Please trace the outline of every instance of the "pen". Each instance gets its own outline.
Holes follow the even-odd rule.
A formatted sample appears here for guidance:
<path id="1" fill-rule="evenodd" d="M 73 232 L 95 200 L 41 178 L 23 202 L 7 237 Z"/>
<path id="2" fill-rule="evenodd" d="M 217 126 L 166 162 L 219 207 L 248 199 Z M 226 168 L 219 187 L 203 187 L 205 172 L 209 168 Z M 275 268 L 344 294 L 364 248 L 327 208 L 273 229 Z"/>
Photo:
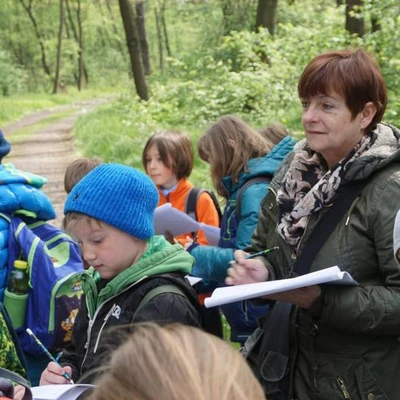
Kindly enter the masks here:
<path id="1" fill-rule="evenodd" d="M 249 255 L 250 256 L 245 257 L 245 259 L 250 259 L 254 258 L 258 256 L 261 256 L 268 253 L 279 249 L 279 246 L 274 246 L 274 247 L 257 252 Z M 228 263 L 233 264 L 237 261 L 236 260 L 232 260 Z"/>
<path id="2" fill-rule="evenodd" d="M 34 340 L 36 343 L 44 352 L 49 358 L 52 361 L 59 365 L 59 364 L 56 360 L 48 350 L 40 341 L 28 327 L 26 330 L 26 331 Z M 71 378 L 68 373 L 64 373 L 63 376 L 72 384 L 74 384 L 74 382 Z"/>

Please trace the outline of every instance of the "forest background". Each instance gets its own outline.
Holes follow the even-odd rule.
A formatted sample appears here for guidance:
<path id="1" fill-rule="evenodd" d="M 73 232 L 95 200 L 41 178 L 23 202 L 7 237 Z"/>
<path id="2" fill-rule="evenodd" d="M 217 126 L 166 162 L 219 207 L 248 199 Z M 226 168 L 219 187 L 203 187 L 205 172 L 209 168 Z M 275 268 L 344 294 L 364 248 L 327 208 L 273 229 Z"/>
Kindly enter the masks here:
<path id="1" fill-rule="evenodd" d="M 97 97 L 108 98 L 107 104 L 78 119 L 75 129 L 76 146 L 80 155 L 101 157 L 106 161 L 119 162 L 141 168 L 141 152 L 148 137 L 157 130 L 173 129 L 189 133 L 195 147 L 197 139 L 207 126 L 224 114 L 236 114 L 257 129 L 274 122 L 283 123 L 295 137 L 302 138 L 300 101 L 297 96 L 297 82 L 304 66 L 321 51 L 361 46 L 374 55 L 381 67 L 388 87 L 390 99 L 384 121 L 400 126 L 399 106 L 400 102 L 400 3 L 396 0 L 1 0 L 0 17 L 0 127 L 34 111 Z M 196 155 L 195 168 L 191 180 L 197 185 L 210 186 L 208 167 Z"/>

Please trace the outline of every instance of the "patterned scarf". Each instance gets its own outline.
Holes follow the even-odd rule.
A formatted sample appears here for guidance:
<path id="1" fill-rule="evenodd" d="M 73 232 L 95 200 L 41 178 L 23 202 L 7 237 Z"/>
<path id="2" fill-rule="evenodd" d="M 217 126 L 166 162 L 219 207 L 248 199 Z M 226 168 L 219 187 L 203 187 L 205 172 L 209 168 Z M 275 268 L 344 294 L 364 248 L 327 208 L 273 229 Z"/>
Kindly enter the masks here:
<path id="1" fill-rule="evenodd" d="M 311 214 L 320 210 L 323 206 L 328 205 L 339 187 L 343 178 L 355 160 L 361 156 L 366 150 L 370 148 L 374 141 L 372 135 L 365 135 L 350 153 L 338 163 L 329 169 L 320 154 L 310 149 L 306 141 L 302 149 L 296 153 L 284 178 L 283 183 L 277 193 L 277 200 L 280 210 L 279 219 L 277 229 L 280 236 L 289 244 L 296 249 L 306 229 Z"/>

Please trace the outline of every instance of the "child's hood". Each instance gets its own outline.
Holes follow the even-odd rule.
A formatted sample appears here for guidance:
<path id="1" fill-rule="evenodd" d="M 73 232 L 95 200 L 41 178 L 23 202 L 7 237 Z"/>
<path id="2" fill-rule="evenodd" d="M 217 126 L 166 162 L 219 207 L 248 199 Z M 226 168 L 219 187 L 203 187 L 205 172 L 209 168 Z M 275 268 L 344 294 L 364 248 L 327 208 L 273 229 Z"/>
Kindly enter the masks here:
<path id="1" fill-rule="evenodd" d="M 182 272 L 186 274 L 190 272 L 194 263 L 194 259 L 180 244 L 172 245 L 162 236 L 154 236 L 147 241 L 148 246 L 147 250 L 137 262 L 119 274 L 109 282 L 100 292 L 96 303 L 99 304 L 108 298 L 120 293 L 133 284 L 144 278 L 161 274 L 172 272 Z"/>

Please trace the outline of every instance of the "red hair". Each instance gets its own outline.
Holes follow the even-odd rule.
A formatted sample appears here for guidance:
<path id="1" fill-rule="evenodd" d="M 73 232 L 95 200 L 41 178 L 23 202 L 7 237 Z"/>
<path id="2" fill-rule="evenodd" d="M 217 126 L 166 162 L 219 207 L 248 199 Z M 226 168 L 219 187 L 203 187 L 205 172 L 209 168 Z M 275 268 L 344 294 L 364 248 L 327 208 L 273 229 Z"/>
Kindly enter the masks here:
<path id="1" fill-rule="evenodd" d="M 327 95 L 334 93 L 342 96 L 345 100 L 346 104 L 350 111 L 353 119 L 364 109 L 366 103 L 371 102 L 375 105 L 377 111 L 371 122 L 365 130 L 368 131 L 375 128 L 377 124 L 381 121 L 385 111 L 387 103 L 387 92 L 385 83 L 379 67 L 373 57 L 361 49 L 356 50 L 347 50 L 326 52 L 314 58 L 305 68 L 300 78 L 298 85 L 298 94 L 301 99 L 308 99 L 318 94 Z"/>

